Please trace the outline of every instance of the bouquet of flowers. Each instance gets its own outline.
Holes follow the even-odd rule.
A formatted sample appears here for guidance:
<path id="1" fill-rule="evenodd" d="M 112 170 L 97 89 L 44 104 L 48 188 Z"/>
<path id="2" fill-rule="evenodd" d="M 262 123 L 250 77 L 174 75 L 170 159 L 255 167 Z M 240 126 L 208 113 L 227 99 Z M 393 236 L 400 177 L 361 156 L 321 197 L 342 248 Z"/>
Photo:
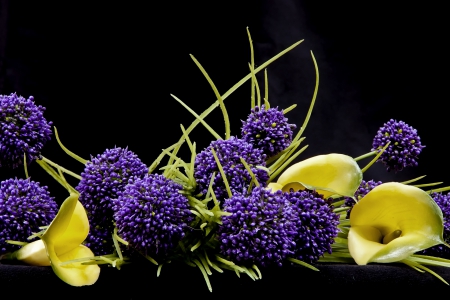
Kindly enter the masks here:
<path id="1" fill-rule="evenodd" d="M 33 97 L 25 98 L 15 93 L 0 96 L 0 168 L 24 168 L 24 178 L 10 178 L 0 183 L 0 253 L 2 261 L 17 260 L 30 265 L 51 266 L 57 276 L 72 286 L 94 285 L 100 275 L 101 265 L 118 268 L 143 258 L 156 265 L 158 276 L 164 264 L 182 262 L 200 270 L 210 291 L 209 275 L 213 272 L 233 271 L 239 276 L 244 273 L 254 280 L 262 278 L 261 268 L 272 266 L 285 267 L 295 264 L 319 271 L 321 262 L 355 263 L 359 265 L 400 262 L 420 271 L 427 271 L 446 283 L 448 282 L 426 266 L 450 266 L 448 240 L 450 236 L 448 187 L 425 190 L 440 183 L 416 184 L 422 177 L 403 182 L 384 182 L 365 179 L 363 174 L 375 162 L 383 163 L 389 171 L 399 172 L 406 167 L 417 165 L 417 158 L 424 147 L 415 129 L 406 123 L 392 119 L 379 128 L 368 153 L 355 158 L 342 154 L 334 153 L 312 157 L 293 164 L 294 160 L 306 150 L 303 134 L 312 112 L 318 91 L 319 74 L 316 59 L 312 57 L 316 72 L 316 87 L 307 115 L 301 127 L 290 123 L 286 116 L 296 105 L 284 109 L 270 106 L 267 81 L 267 66 L 302 42 L 297 42 L 255 69 L 252 41 L 248 31 L 251 53 L 250 72 L 224 94 L 220 94 L 201 64 L 192 56 L 193 60 L 209 83 L 217 99 L 202 115 L 196 113 L 177 97 L 171 96 L 196 118 L 188 128 L 181 125 L 180 138 L 167 148 L 148 166 L 129 148 L 114 147 L 87 160 L 65 148 L 54 127 L 54 135 L 62 149 L 71 157 L 84 165 L 84 171 L 78 175 L 42 155 L 43 146 L 52 136 L 52 124 L 43 115 L 45 108 L 36 104 Z M 225 99 L 247 81 L 251 82 L 251 110 L 243 121 L 240 132 L 232 134 Z M 29 177 L 27 165 L 37 163 L 67 190 L 68 196 L 59 208 L 47 188 Z M 201 123 L 214 137 L 208 147 L 199 150 L 189 134 Z M 224 119 L 225 135 L 221 137 L 204 119 L 216 108 L 220 108 Z M 265 70 L 264 89 L 260 88 L 256 74 Z M 191 156 L 180 157 L 180 147 L 188 147 Z M 67 175 L 75 178 L 79 183 L 73 187 L 66 179 Z M 359 162 L 372 158 L 362 168 Z"/>

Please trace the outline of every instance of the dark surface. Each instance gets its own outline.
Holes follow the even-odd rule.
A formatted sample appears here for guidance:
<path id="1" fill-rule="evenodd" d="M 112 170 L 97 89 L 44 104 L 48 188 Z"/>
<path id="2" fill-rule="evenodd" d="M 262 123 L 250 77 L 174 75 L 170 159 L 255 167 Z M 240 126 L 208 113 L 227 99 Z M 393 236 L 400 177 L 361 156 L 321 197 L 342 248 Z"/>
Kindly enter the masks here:
<path id="1" fill-rule="evenodd" d="M 199 270 L 185 265 L 168 265 L 163 267 L 160 276 L 156 277 L 156 266 L 124 265 L 121 270 L 109 268 L 102 268 L 98 281 L 93 286 L 75 287 L 69 286 L 54 275 L 50 267 L 34 267 L 0 264 L 0 288 L 16 291 L 20 291 L 20 296 L 25 297 L 45 292 L 46 299 L 61 299 L 62 295 L 68 295 L 85 299 L 99 298 L 99 292 L 103 298 L 112 297 L 116 299 L 137 299 L 157 297 L 171 298 L 176 297 L 191 299 L 212 296 L 216 299 L 250 297 L 254 299 L 264 299 L 269 293 L 281 297 L 306 297 L 308 293 L 312 293 L 316 296 L 333 296 L 337 298 L 359 299 L 372 294 L 388 299 L 399 297 L 417 296 L 418 292 L 424 292 L 437 295 L 441 292 L 448 292 L 450 287 L 430 274 L 417 272 L 404 265 L 368 265 L 364 266 L 335 264 L 320 264 L 316 266 L 321 270 L 317 272 L 301 267 L 288 267 L 269 269 L 262 269 L 262 279 L 253 281 L 246 275 L 242 275 L 239 279 L 234 272 L 228 271 L 221 273 L 214 272 L 210 279 L 212 286 L 212 293 L 210 293 Z M 450 280 L 450 268 L 432 268 L 445 279 Z"/>

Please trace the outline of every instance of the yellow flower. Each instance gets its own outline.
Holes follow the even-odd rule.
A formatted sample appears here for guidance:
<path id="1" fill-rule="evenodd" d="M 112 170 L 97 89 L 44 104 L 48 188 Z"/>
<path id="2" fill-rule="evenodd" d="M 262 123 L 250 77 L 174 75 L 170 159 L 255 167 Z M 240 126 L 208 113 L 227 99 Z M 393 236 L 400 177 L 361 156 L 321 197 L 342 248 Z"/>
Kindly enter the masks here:
<path id="1" fill-rule="evenodd" d="M 31 265 L 46 266 L 50 265 L 57 276 L 65 282 L 73 286 L 93 285 L 99 277 L 100 269 L 98 265 L 83 265 L 79 262 L 61 265 L 65 261 L 94 256 L 91 250 L 85 246 L 81 244 L 87 236 L 89 231 L 89 222 L 84 208 L 78 200 L 78 194 L 71 194 L 62 204 L 58 213 L 45 232 L 41 237 L 41 239 L 26 245 L 15 252 L 13 256 L 17 259 Z"/>
<path id="2" fill-rule="evenodd" d="M 357 264 L 364 265 L 371 262 L 386 263 L 401 261 L 418 251 L 443 243 L 443 216 L 441 210 L 428 193 L 416 187 L 394 182 L 382 184 L 376 187 L 365 196 L 353 207 L 350 218 L 350 230 L 348 236 L 348 250 Z"/>
<path id="3" fill-rule="evenodd" d="M 315 156 L 297 163 L 285 170 L 280 176 L 276 183 L 268 186 L 274 189 L 282 189 L 283 191 L 309 189 L 315 189 L 318 193 L 322 194 L 326 197 L 336 194 L 342 196 L 353 197 L 362 180 L 362 172 L 355 160 L 351 157 L 346 155 L 334 154 L 321 155 Z"/>

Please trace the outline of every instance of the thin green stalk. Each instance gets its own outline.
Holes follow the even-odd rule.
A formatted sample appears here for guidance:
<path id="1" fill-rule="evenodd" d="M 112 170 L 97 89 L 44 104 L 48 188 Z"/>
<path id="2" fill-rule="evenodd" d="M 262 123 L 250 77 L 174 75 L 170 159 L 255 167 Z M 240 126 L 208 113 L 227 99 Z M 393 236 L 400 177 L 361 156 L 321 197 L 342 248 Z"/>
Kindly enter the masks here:
<path id="1" fill-rule="evenodd" d="M 375 150 L 376 151 L 372 151 L 365 154 L 357 157 L 353 159 L 356 161 L 362 160 L 362 159 L 370 157 L 374 155 L 376 155 L 377 151 Z"/>
<path id="2" fill-rule="evenodd" d="M 362 174 L 363 173 L 369 169 L 378 159 L 386 149 L 389 146 L 390 142 L 390 140 L 380 151 L 363 169 L 361 169 Z"/>
<path id="3" fill-rule="evenodd" d="M 83 179 L 82 178 L 80 175 L 73 172 L 57 164 L 43 156 L 42 155 L 42 160 L 43 160 L 50 165 L 58 169 L 60 169 L 64 172 L 79 180 Z"/>
<path id="4" fill-rule="evenodd" d="M 193 55 L 190 55 L 193 60 L 200 70 L 205 77 L 212 88 L 218 101 L 219 101 L 220 108 L 221 108 L 225 124 L 225 139 L 229 139 L 230 135 L 230 124 L 228 114 L 226 109 L 222 98 L 211 78 L 209 76 L 206 71 L 201 65 L 195 58 Z"/>
<path id="5" fill-rule="evenodd" d="M 222 139 L 219 134 L 218 134 L 203 120 L 202 116 L 200 116 L 196 113 L 188 106 L 182 101 L 174 95 L 172 94 L 170 94 L 173 98 L 185 107 L 191 114 L 195 116 L 198 121 L 202 123 L 209 132 L 218 140 L 222 140 Z M 186 131 L 188 135 L 190 133 L 189 128 Z M 184 139 L 184 134 L 186 133 L 183 133 L 183 137 Z"/>
<path id="6" fill-rule="evenodd" d="M 264 104 L 265 102 L 265 108 L 267 111 L 270 107 L 268 92 L 268 78 L 267 69 L 265 69 L 264 72 L 265 89 Z"/>
<path id="7" fill-rule="evenodd" d="M 63 150 L 64 151 L 70 156 L 84 165 L 89 161 L 87 160 L 82 158 L 66 148 L 61 142 L 57 131 L 56 127 L 54 127 L 55 135 L 56 138 L 58 143 Z"/>

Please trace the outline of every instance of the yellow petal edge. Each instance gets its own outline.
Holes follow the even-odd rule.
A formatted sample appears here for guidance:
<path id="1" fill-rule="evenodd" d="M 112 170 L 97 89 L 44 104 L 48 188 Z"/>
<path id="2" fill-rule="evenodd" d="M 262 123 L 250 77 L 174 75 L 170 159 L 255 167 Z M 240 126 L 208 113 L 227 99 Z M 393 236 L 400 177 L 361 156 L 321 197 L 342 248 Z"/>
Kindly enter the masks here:
<path id="1" fill-rule="evenodd" d="M 41 238 L 45 246 L 53 270 L 60 279 L 72 286 L 78 286 L 91 285 L 95 283 L 99 277 L 100 269 L 99 265 L 83 265 L 79 262 L 65 265 L 61 265 L 62 262 L 81 258 L 95 256 L 90 249 L 81 244 L 88 235 L 89 227 L 88 219 L 84 208 L 78 200 L 78 194 L 71 194 L 62 204 L 58 213 L 44 234 Z"/>
<path id="2" fill-rule="evenodd" d="M 341 154 L 331 153 L 331 154 L 315 156 L 297 163 L 285 170 L 280 176 L 276 182 L 283 187 L 283 191 L 288 191 L 291 189 L 297 190 L 304 189 L 313 189 L 327 197 L 336 194 L 349 197 L 353 197 L 355 192 L 358 188 L 362 180 L 362 171 L 354 159 L 349 156 Z"/>
<path id="3" fill-rule="evenodd" d="M 364 265 L 371 262 L 384 263 L 396 262 L 404 259 L 417 252 L 436 245 L 444 243 L 443 236 L 443 217 L 442 212 L 429 194 L 419 188 L 395 182 L 381 184 L 376 187 L 356 203 L 351 212 L 350 219 L 350 230 L 348 236 L 348 250 L 358 265 Z M 395 232 L 400 236 L 392 239 L 388 238 Z"/>

